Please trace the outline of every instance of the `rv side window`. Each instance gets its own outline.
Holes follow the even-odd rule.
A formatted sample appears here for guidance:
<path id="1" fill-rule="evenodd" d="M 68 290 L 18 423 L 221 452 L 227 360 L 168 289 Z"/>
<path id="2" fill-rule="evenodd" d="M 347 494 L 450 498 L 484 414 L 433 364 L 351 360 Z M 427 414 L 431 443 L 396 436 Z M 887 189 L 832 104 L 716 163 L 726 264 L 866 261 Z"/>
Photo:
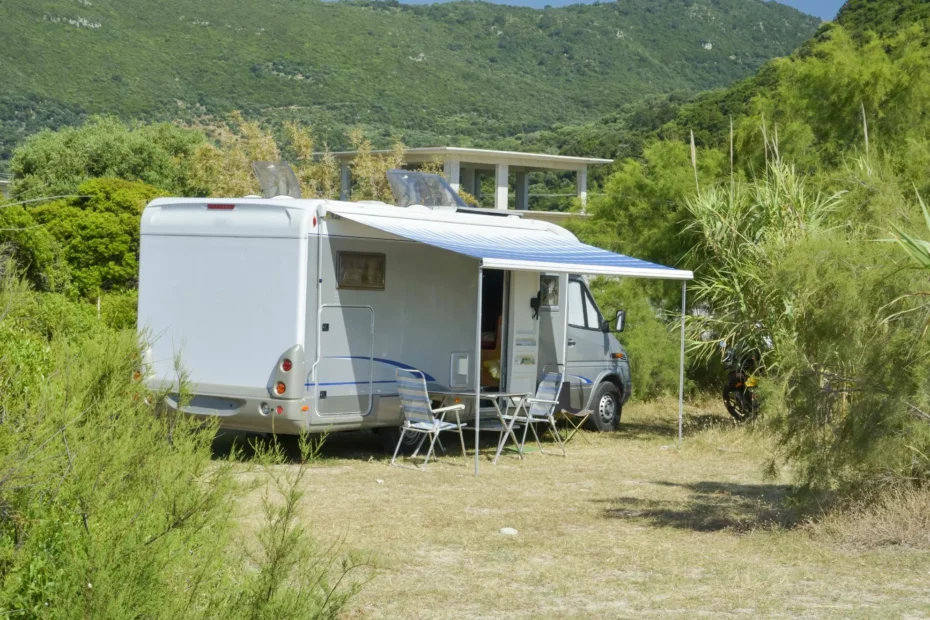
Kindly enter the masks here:
<path id="1" fill-rule="evenodd" d="M 569 281 L 569 296 L 568 301 L 569 305 L 568 312 L 568 319 L 569 325 L 582 328 L 586 327 L 585 322 L 585 314 L 584 312 L 585 300 L 581 282 L 576 280 Z"/>
<path id="2" fill-rule="evenodd" d="M 540 275 L 541 307 L 557 308 L 559 304 L 559 276 L 555 275 Z"/>
<path id="3" fill-rule="evenodd" d="M 385 283 L 386 259 L 384 254 L 377 254 L 346 252 L 339 252 L 337 269 L 338 277 L 338 288 L 345 289 L 385 290 Z"/>
<path id="4" fill-rule="evenodd" d="M 585 297 L 586 309 L 586 323 L 588 329 L 600 329 L 600 325 L 601 319 L 600 314 L 591 295 L 590 291 L 586 291 Z"/>

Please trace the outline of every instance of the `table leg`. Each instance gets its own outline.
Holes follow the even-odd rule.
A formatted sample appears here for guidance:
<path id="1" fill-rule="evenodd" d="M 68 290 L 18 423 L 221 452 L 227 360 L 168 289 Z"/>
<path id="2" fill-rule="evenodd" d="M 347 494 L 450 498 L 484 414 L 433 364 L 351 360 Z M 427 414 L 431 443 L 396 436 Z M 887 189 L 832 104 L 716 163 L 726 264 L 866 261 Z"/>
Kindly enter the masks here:
<path id="1" fill-rule="evenodd" d="M 505 445 L 507 436 L 511 438 L 518 450 L 518 455 L 521 460 L 524 458 L 522 451 L 522 447 L 518 441 L 513 431 L 513 427 L 516 421 L 515 417 L 511 420 L 509 426 L 506 420 L 497 399 L 493 399 L 492 402 L 494 405 L 500 421 L 504 428 L 505 433 L 502 435 L 493 463 L 496 464 Z"/>

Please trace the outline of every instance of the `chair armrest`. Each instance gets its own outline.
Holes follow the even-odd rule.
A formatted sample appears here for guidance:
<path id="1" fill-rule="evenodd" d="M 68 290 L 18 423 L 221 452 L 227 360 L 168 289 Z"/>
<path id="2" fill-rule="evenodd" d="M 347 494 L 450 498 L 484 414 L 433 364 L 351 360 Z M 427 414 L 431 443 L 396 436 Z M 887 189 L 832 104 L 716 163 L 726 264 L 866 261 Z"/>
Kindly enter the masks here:
<path id="1" fill-rule="evenodd" d="M 465 409 L 465 404 L 457 404 L 455 405 L 432 410 L 434 414 L 447 412 L 455 410 L 459 410 L 460 411 Z"/>
<path id="2" fill-rule="evenodd" d="M 555 404 L 559 404 L 559 401 L 555 400 L 550 400 L 531 398 L 527 398 L 525 402 L 534 403 Z"/>

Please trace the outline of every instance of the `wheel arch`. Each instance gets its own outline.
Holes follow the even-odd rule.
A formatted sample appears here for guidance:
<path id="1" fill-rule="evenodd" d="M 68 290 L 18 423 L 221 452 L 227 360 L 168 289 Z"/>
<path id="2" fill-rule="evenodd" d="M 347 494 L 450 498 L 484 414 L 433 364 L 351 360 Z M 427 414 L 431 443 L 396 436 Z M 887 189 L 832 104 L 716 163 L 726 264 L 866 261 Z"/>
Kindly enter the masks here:
<path id="1" fill-rule="evenodd" d="M 625 387 L 619 374 L 612 372 L 603 372 L 593 384 L 585 409 L 592 409 L 595 404 L 594 402 L 595 396 L 600 385 L 606 382 L 614 385 L 620 393 L 620 400 L 621 406 L 625 401 Z"/>

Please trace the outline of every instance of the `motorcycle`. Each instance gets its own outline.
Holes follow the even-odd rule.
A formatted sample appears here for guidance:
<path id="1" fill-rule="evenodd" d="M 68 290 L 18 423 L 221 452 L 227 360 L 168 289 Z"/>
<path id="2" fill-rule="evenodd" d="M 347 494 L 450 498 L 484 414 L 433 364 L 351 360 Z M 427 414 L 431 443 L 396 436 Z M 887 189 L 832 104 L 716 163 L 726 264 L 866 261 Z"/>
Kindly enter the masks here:
<path id="1" fill-rule="evenodd" d="M 761 356 L 759 351 L 748 349 L 739 345 L 727 348 L 725 341 L 721 343 L 723 365 L 727 374 L 723 392 L 724 405 L 731 416 L 738 422 L 744 422 L 754 419 L 758 414 L 760 406 L 760 398 L 757 392 Z"/>

